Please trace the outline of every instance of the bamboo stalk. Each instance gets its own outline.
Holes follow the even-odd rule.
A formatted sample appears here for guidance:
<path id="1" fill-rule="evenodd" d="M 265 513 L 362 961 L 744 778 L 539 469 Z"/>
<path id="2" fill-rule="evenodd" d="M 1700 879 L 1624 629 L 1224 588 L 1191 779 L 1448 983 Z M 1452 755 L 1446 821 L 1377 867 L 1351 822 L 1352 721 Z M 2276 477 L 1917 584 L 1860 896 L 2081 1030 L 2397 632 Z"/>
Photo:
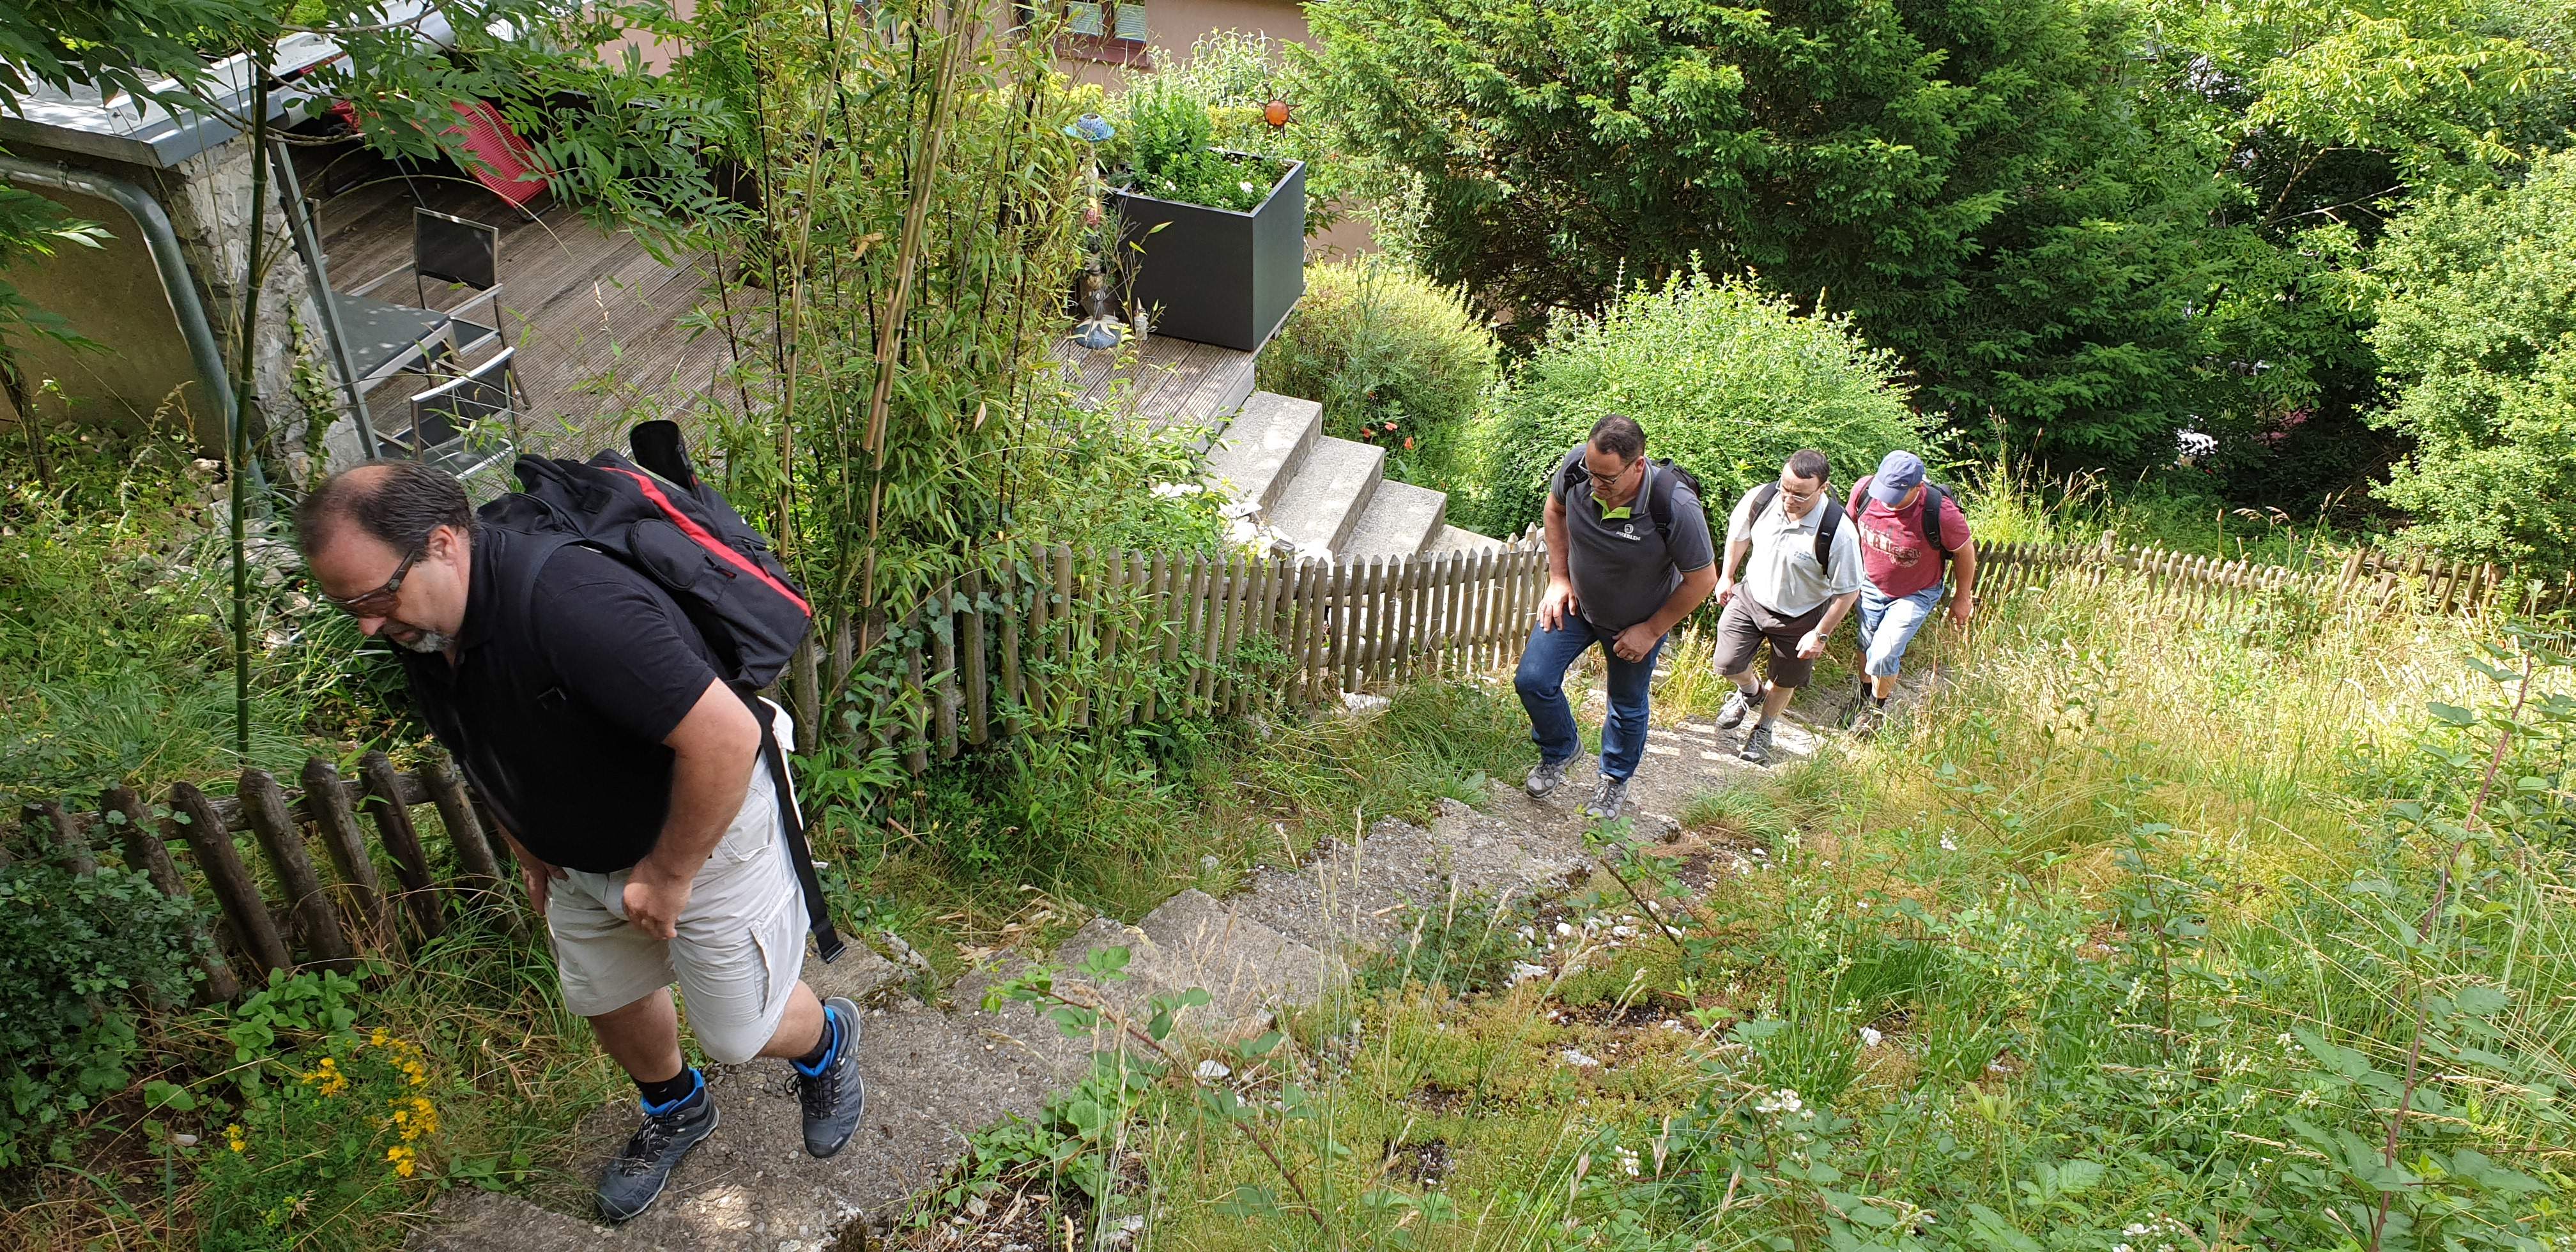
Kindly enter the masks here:
<path id="1" fill-rule="evenodd" d="M 939 756 L 942 761 L 954 759 L 958 752 L 958 656 L 954 641 L 957 632 L 955 603 L 951 592 L 943 589 L 934 599 L 932 612 L 926 615 L 931 631 L 934 675 L 933 707 Z"/>
<path id="2" fill-rule="evenodd" d="M 963 655 L 968 742 L 981 745 L 989 739 L 989 688 L 984 621 L 986 598 L 981 570 L 970 568 L 965 575 L 965 594 Z"/>

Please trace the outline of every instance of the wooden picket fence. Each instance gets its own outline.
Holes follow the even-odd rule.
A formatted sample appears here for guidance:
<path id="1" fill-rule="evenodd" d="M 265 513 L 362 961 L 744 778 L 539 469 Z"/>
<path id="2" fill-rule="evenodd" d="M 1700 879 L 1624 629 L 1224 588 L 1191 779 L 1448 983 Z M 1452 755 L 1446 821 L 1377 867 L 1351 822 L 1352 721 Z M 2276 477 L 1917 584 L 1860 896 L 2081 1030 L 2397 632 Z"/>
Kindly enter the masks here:
<path id="1" fill-rule="evenodd" d="M 915 773 L 1003 735 L 1081 733 L 1160 718 L 1311 706 L 1429 676 L 1492 671 L 1515 663 L 1548 570 L 1538 536 L 1490 549 L 1348 563 L 1232 555 L 1026 550 L 989 562 L 866 639 L 847 631 L 808 653 L 787 687 L 809 728 L 842 705 L 892 702 L 895 751 Z M 204 999 L 226 1001 L 273 969 L 349 968 L 370 955 L 396 958 L 477 914 L 523 937 L 535 933 L 515 891 L 499 889 L 514 872 L 506 842 L 465 780 L 436 752 L 410 772 L 371 752 L 350 779 L 319 757 L 306 764 L 292 791 L 266 771 L 243 771 L 230 797 L 179 782 L 150 801 L 129 786 L 106 787 L 91 801 L 46 800 L 25 805 L 17 849 L 87 874 L 109 864 L 144 874 L 160 890 L 210 905 L 199 954 Z M 2563 607 L 2576 583 L 2541 584 L 2495 568 L 2351 552 L 2338 568 L 2293 569 L 2111 545 L 1981 545 L 1981 581 L 1994 597 L 2070 579 L 2131 582 L 2137 594 L 2188 609 L 2283 595 L 2371 610 L 2477 614 Z"/>

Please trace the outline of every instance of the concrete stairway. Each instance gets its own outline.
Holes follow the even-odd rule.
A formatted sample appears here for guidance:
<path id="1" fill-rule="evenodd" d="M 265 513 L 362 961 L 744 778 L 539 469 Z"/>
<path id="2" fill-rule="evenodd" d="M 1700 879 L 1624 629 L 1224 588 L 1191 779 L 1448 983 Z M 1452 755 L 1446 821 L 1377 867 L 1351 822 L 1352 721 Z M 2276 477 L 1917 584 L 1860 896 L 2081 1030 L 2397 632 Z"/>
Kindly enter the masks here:
<path id="1" fill-rule="evenodd" d="M 831 1161 L 813 1160 L 801 1150 L 798 1106 L 780 1061 L 718 1069 L 709 1080 L 723 1116 L 721 1128 L 689 1157 L 653 1210 L 621 1228 L 468 1188 L 451 1192 L 405 1245 L 409 1252 L 678 1252 L 683 1249 L 742 1249 L 757 1252 L 842 1252 L 868 1245 L 960 1160 L 969 1133 L 1010 1114 L 1029 1116 L 1086 1072 L 1099 1037 L 1068 1038 L 1025 1005 L 982 1010 L 985 989 L 1030 967 L 1019 955 L 947 989 L 944 1008 L 915 999 L 903 969 L 859 946 L 831 967 L 808 960 L 804 975 L 824 995 L 849 995 L 866 1005 L 860 1050 L 871 1098 L 859 1137 Z M 1212 1002 L 1179 1018 L 1185 1035 L 1227 1037 L 1261 1029 L 1278 1006 L 1316 1002 L 1363 951 L 1392 937 L 1414 906 L 1439 907 L 1481 890 L 1503 898 L 1553 895 L 1581 882 L 1589 862 L 1578 809 L 1595 781 L 1588 756 L 1554 797 L 1533 803 L 1502 779 L 1482 811 L 1445 799 L 1429 827 L 1382 819 L 1358 839 L 1328 841 L 1303 863 L 1256 867 L 1241 891 L 1222 900 L 1193 889 L 1174 896 L 1132 926 L 1099 918 L 1061 945 L 1049 963 L 1070 972 L 1093 950 L 1126 947 L 1128 979 L 1095 989 L 1108 1003 L 1136 1007 L 1154 993 L 1205 988 Z M 1690 722 L 1654 730 L 1630 793 L 1637 838 L 1670 838 L 1692 798 L 1760 771 L 1734 758 L 1739 735 Z M 545 1164 L 573 1180 L 591 1180 L 636 1123 L 632 1099 L 621 1096 L 584 1118 L 576 1159 Z M 1827 737 L 1794 710 L 1782 722 L 1778 747 L 1789 760 L 1812 756 Z M 1919 699 L 1929 677 L 1910 683 L 1900 699 Z"/>
<path id="2" fill-rule="evenodd" d="M 1321 406 L 1313 401 L 1254 390 L 1245 400 L 1208 452 L 1208 474 L 1235 502 L 1251 507 L 1253 516 L 1310 555 L 1329 555 L 1344 561 L 1496 546 L 1499 542 L 1445 523 L 1446 494 L 1384 478 L 1386 450 L 1380 446 L 1323 435 Z"/>

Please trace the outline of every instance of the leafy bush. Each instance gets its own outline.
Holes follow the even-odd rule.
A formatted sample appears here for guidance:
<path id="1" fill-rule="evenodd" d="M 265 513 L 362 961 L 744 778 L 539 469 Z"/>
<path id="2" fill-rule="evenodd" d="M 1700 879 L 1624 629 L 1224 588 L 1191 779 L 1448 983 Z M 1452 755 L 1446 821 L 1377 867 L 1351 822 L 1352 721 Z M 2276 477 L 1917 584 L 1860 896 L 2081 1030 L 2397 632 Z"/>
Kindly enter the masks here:
<path id="1" fill-rule="evenodd" d="M 1241 212 L 1255 208 L 1267 197 L 1284 169 L 1273 160 L 1232 155 L 1213 149 L 1213 126 L 1207 102 L 1176 80 L 1149 77 L 1122 98 L 1118 140 L 1126 146 L 1130 190 L 1154 198 Z"/>
<path id="2" fill-rule="evenodd" d="M 1540 517 L 1550 472 L 1602 414 L 1617 411 L 1637 419 L 1648 435 L 1648 454 L 1671 459 L 1699 475 L 1713 513 L 1731 506 L 1739 493 L 1774 476 L 1790 452 L 1812 445 L 1829 455 L 1837 483 L 1849 483 L 1892 447 L 1934 450 L 1920 418 L 1908 409 L 1891 355 L 1864 347 L 1845 318 L 1806 315 L 1742 282 L 1693 275 L 1631 290 L 1602 316 L 1558 323 L 1534 358 L 1507 380 L 1468 438 L 1471 488 L 1461 524 L 1494 536 L 1515 533 Z"/>
<path id="3" fill-rule="evenodd" d="M 207 1153 L 200 1171 L 200 1245 L 204 1252 L 243 1252 L 348 1241 L 351 1231 L 416 1207 L 435 1183 L 445 1162 L 442 1107 L 459 1093 L 417 1044 L 379 1028 L 359 1033 L 354 1010 L 342 1003 L 355 988 L 345 979 L 321 994 L 309 976 L 281 980 L 243 1006 L 230 1033 L 247 1065 L 235 1078 L 249 1090 L 237 1120 L 223 1127 L 224 1143 Z M 272 1019 L 284 1020 L 310 1041 L 284 1057 L 265 1050 L 276 1032 Z M 292 999 L 272 1013 L 265 1001 L 282 993 Z"/>
<path id="4" fill-rule="evenodd" d="M 1325 431 L 1334 436 L 1382 443 L 1389 449 L 1388 476 L 1437 489 L 1453 486 L 1459 444 L 1495 374 L 1497 344 L 1460 290 L 1442 286 L 1381 258 L 1308 265 L 1306 294 L 1297 311 L 1258 359 L 1259 384 L 1268 391 L 1316 400 L 1324 407 Z"/>
<path id="5" fill-rule="evenodd" d="M 0 1168 L 70 1152 L 70 1121 L 96 1103 L 125 1089 L 137 1051 L 135 1001 L 183 1002 L 194 971 L 190 934 L 196 914 L 193 903 L 164 895 L 142 874 L 110 867 L 79 877 L 47 861 L 21 861 L 0 867 L 0 1096 Z"/>
<path id="6" fill-rule="evenodd" d="M 1210 142 L 1220 148 L 1306 163 L 1306 233 L 1313 235 L 1333 223 L 1337 206 L 1351 191 L 1351 165 L 1330 149 L 1326 129 L 1306 112 L 1318 94 L 1301 47 L 1255 32 L 1231 30 L 1208 33 L 1194 42 L 1185 57 L 1168 58 L 1149 75 L 1131 80 L 1130 90 L 1147 83 L 1185 93 L 1205 106 L 1211 125 Z M 1270 126 L 1264 108 L 1274 98 L 1291 103 L 1292 119 L 1287 126 Z"/>
<path id="7" fill-rule="evenodd" d="M 2576 459 L 2568 455 L 2576 431 L 2576 232 L 2576 152 L 2537 161 L 2527 183 L 2509 190 L 2441 194 L 2401 219 L 2378 255 L 2374 276 L 2383 294 L 2372 334 L 2394 402 L 2374 420 L 2414 437 L 2416 450 L 2378 494 L 2415 514 L 2414 537 L 2458 556 L 2527 563 L 2556 572 L 2576 565 Z"/>

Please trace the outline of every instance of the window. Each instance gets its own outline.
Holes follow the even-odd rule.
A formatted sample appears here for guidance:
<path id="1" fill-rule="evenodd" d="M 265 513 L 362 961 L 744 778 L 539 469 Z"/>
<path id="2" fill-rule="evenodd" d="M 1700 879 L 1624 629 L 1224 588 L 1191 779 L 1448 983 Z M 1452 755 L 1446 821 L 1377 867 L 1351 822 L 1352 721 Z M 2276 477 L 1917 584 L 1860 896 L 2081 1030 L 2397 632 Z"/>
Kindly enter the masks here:
<path id="1" fill-rule="evenodd" d="M 1151 68 L 1148 5 L 1140 0 L 1070 0 L 1066 8 L 1066 22 L 1057 39 L 1057 53 L 1061 57 L 1102 62 L 1135 68 Z"/>

